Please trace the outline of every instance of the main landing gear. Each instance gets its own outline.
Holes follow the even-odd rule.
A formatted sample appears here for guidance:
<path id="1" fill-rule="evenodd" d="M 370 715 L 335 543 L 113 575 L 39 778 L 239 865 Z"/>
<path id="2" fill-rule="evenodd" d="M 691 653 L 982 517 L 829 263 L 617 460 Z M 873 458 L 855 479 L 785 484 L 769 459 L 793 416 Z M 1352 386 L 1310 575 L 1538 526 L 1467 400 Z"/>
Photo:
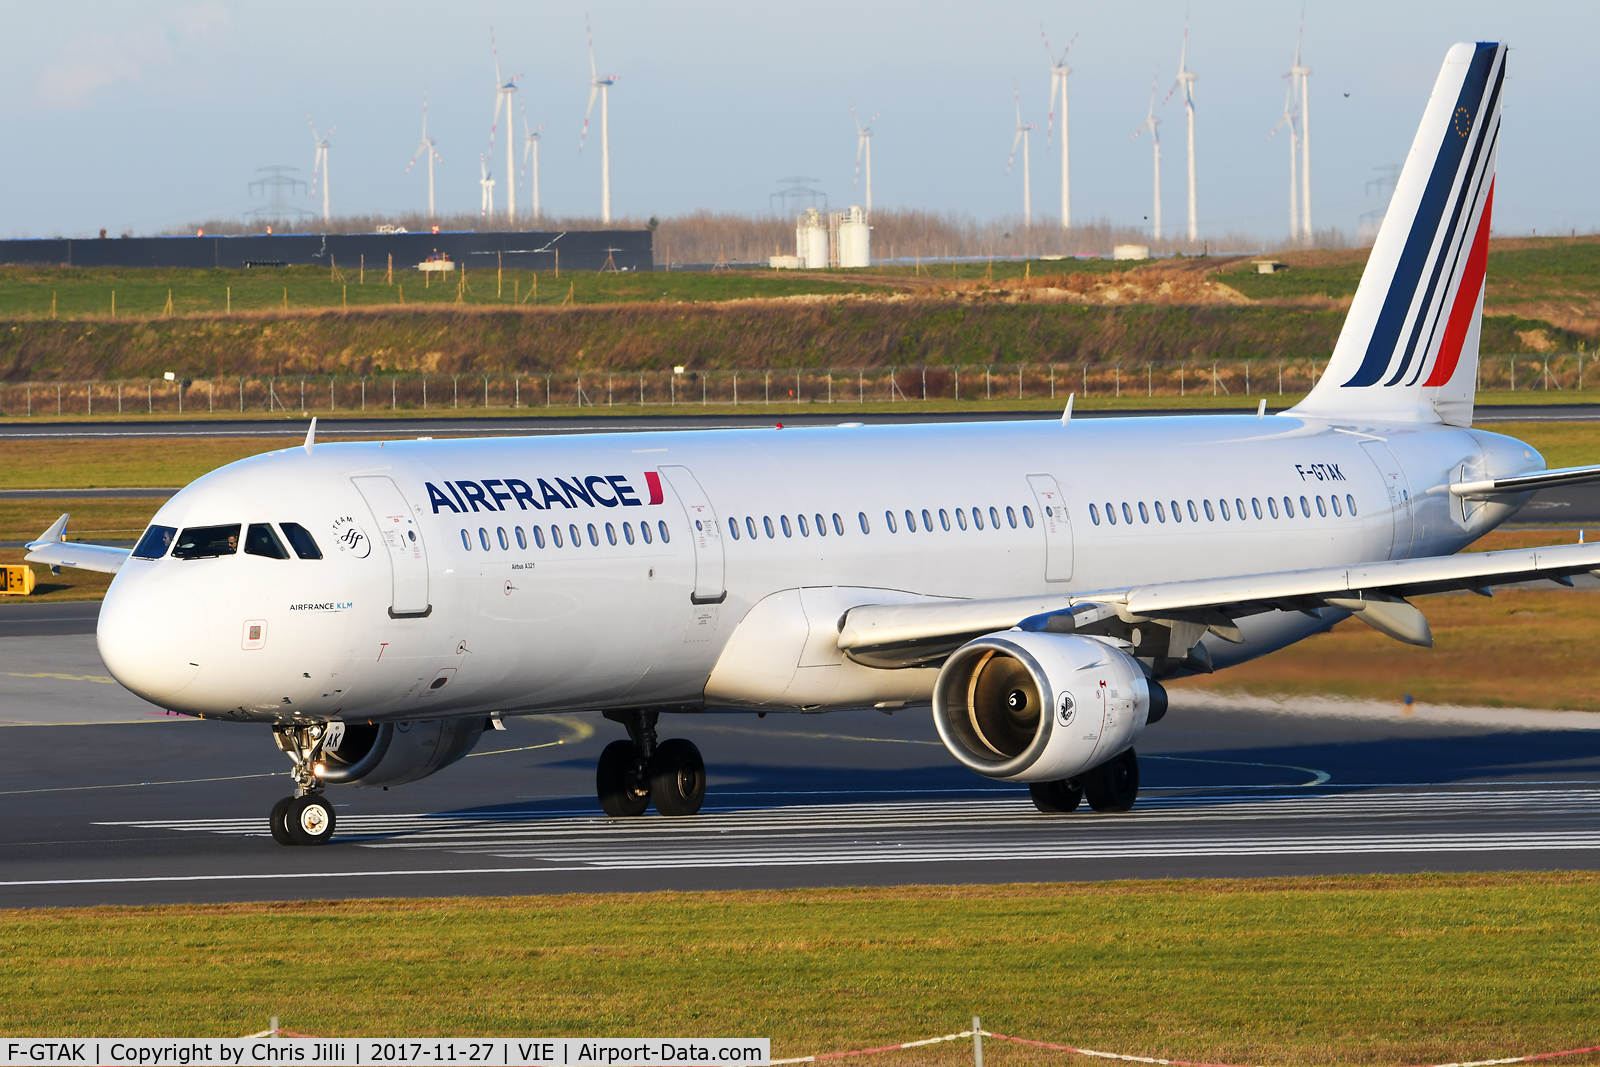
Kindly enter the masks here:
<path id="1" fill-rule="evenodd" d="M 642 815 L 652 802 L 662 816 L 689 816 L 698 813 L 706 793 L 706 774 L 704 762 L 695 744 L 685 739 L 656 740 L 657 711 L 605 711 L 605 717 L 621 723 L 629 732 L 629 740 L 612 741 L 601 753 L 597 770 L 597 794 L 603 812 L 616 818 Z"/>
<path id="2" fill-rule="evenodd" d="M 1086 797 L 1092 810 L 1099 812 L 1125 812 L 1131 809 L 1137 797 L 1139 785 L 1139 771 L 1136 753 L 1132 748 L 1074 779 L 1030 783 L 1030 792 L 1036 808 L 1046 814 L 1070 813 L 1077 809 Z"/>
<path id="3" fill-rule="evenodd" d="M 284 845 L 322 845 L 330 842 L 337 822 L 333 806 L 323 795 L 324 784 L 315 771 L 322 761 L 322 749 L 328 738 L 328 724 L 274 726 L 274 738 L 281 750 L 289 754 L 294 763 L 293 775 L 296 785 L 295 795 L 278 800 L 271 810 L 269 824 L 273 839 Z"/>

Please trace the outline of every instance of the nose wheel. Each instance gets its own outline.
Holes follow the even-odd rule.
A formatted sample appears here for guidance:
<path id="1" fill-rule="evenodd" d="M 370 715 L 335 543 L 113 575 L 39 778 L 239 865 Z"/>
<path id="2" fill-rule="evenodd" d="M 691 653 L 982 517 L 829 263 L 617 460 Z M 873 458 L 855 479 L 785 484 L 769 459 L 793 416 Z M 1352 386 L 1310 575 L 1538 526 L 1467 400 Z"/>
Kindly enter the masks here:
<path id="1" fill-rule="evenodd" d="M 603 750 L 597 768 L 597 793 L 601 809 L 611 817 L 631 817 L 642 815 L 652 803 L 660 815 L 672 817 L 696 815 L 705 798 L 707 776 L 704 762 L 695 744 L 685 739 L 656 740 L 657 713 L 653 711 L 607 712 L 606 717 L 622 723 L 629 731 L 629 740 L 612 742 Z"/>
<path id="2" fill-rule="evenodd" d="M 269 813 L 269 829 L 274 840 L 283 845 L 324 845 L 332 839 L 337 824 L 333 805 L 323 795 L 324 784 L 316 771 L 322 764 L 324 746 L 328 739 L 328 724 L 319 724 L 274 726 L 274 738 L 278 745 L 295 762 L 292 774 L 296 784 L 296 795 L 280 799 Z"/>

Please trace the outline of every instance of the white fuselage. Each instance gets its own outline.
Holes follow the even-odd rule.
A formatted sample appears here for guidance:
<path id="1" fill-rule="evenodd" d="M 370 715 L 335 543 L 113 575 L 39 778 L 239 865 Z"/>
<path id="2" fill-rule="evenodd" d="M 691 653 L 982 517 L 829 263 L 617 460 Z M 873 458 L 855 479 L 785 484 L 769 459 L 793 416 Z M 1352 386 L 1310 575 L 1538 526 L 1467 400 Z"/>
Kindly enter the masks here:
<path id="1" fill-rule="evenodd" d="M 715 431 L 324 444 L 272 453 L 224 466 L 176 494 L 152 520 L 171 529 L 296 522 L 314 535 L 323 559 L 277 559 L 241 553 L 197 559 L 129 559 L 110 586 L 99 621 L 99 649 L 116 679 L 148 700 L 184 713 L 265 722 L 398 720 L 605 708 L 818 710 L 927 701 L 935 670 L 880 671 L 847 661 L 834 645 L 839 615 L 859 604 L 1079 593 L 1190 578 L 1260 573 L 1456 552 L 1515 510 L 1497 503 L 1470 511 L 1441 487 L 1465 477 L 1500 477 L 1544 468 L 1539 454 L 1509 437 L 1437 425 L 1374 426 L 1291 417 L 1197 416 Z M 1243 620 L 1246 644 L 1215 647 L 1218 667 L 1260 655 L 1329 626 L 1339 616 L 1271 613 Z"/>

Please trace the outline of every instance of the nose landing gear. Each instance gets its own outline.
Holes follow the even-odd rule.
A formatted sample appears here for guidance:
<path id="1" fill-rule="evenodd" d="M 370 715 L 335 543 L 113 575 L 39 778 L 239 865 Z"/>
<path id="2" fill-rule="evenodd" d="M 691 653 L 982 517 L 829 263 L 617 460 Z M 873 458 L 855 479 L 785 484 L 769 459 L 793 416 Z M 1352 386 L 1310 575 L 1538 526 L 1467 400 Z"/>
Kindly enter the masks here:
<path id="1" fill-rule="evenodd" d="M 329 724 L 274 726 L 274 738 L 281 750 L 289 754 L 294 763 L 292 774 L 296 784 L 296 795 L 282 799 L 273 806 L 269 818 L 269 826 L 274 839 L 283 845 L 321 845 L 330 842 L 336 827 L 336 818 L 332 804 L 322 795 L 324 785 L 316 770 L 322 765 L 323 748 L 329 739 Z"/>
<path id="2" fill-rule="evenodd" d="M 656 740 L 657 711 L 632 710 L 624 712 L 606 711 L 604 716 L 623 724 L 628 731 L 630 740 L 612 742 L 603 751 L 597 767 L 597 795 L 603 811 L 612 817 L 631 817 L 643 814 L 652 802 L 662 816 L 687 816 L 697 814 L 704 801 L 706 786 L 705 764 L 695 744 L 685 739 Z"/>

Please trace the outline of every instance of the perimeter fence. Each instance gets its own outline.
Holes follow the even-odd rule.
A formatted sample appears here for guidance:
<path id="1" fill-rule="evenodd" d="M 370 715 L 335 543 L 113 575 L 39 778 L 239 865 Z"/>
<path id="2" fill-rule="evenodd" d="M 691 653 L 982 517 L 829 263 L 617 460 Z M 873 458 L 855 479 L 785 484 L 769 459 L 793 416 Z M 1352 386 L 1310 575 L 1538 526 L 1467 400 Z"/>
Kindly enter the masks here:
<path id="1" fill-rule="evenodd" d="M 1172 397 L 1205 396 L 1266 397 L 1307 392 L 1326 368 L 1327 360 L 1284 360 L 931 365 L 866 368 L 811 367 L 740 370 L 559 371 L 503 374 L 470 373 L 184 377 L 0 383 L 0 416 L 243 413 L 318 413 L 603 406 L 663 407 L 849 403 L 994 402 L 1120 396 Z M 1481 358 L 1478 373 L 1479 390 L 1586 390 L 1591 382 L 1600 388 L 1592 355 L 1576 353 L 1546 356 L 1511 355 Z"/>

